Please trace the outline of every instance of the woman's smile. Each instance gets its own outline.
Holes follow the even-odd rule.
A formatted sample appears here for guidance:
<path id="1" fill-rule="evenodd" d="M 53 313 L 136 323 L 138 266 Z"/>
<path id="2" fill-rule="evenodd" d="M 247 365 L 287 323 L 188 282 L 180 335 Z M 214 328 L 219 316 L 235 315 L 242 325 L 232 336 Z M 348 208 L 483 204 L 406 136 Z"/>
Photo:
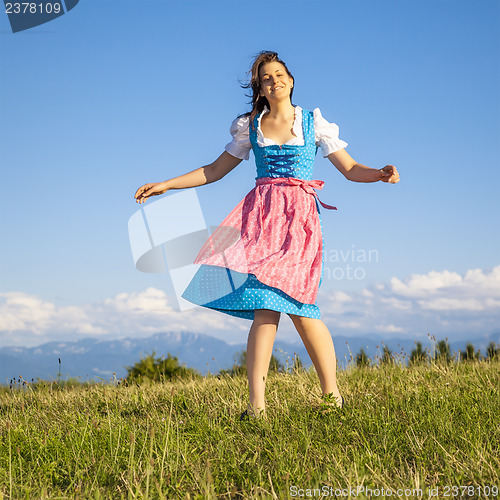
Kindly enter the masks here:
<path id="1" fill-rule="evenodd" d="M 261 88 L 261 95 L 266 96 L 271 96 L 281 94 L 285 91 L 285 95 L 290 94 L 293 84 L 293 79 L 288 74 L 282 64 L 275 61 L 262 65 L 260 72 Z"/>

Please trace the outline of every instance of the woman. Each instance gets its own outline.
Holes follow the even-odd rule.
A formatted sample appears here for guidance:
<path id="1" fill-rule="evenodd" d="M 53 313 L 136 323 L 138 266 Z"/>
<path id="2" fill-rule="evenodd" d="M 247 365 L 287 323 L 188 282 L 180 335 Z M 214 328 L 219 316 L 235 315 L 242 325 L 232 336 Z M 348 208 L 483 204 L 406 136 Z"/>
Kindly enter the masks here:
<path id="1" fill-rule="evenodd" d="M 294 79 L 286 65 L 275 52 L 264 51 L 257 56 L 252 65 L 250 83 L 246 86 L 252 90 L 252 111 L 235 119 L 231 127 L 232 141 L 214 162 L 184 175 L 163 182 L 143 185 L 135 194 L 137 202 L 142 203 L 151 196 L 162 194 L 171 189 L 182 189 L 208 184 L 221 179 L 249 156 L 250 148 L 254 152 L 257 168 L 256 185 L 221 224 L 200 252 L 194 263 L 202 265 L 182 296 L 197 304 L 235 316 L 253 320 L 247 343 L 247 366 L 250 402 L 241 418 L 258 417 L 265 409 L 265 383 L 281 313 L 288 313 L 302 339 L 319 376 L 324 403 L 334 406 L 342 406 L 344 402 L 336 383 L 336 359 L 333 341 L 327 326 L 321 321 L 316 299 L 323 273 L 324 253 L 319 203 L 326 209 L 336 208 L 320 202 L 314 189 L 321 189 L 324 182 L 312 179 L 314 157 L 318 148 L 347 179 L 356 182 L 399 182 L 399 174 L 392 164 L 377 170 L 357 163 L 345 150 L 346 143 L 338 138 L 338 125 L 326 122 L 318 109 L 310 112 L 292 104 Z M 225 280 L 230 282 L 230 287 L 220 285 Z"/>

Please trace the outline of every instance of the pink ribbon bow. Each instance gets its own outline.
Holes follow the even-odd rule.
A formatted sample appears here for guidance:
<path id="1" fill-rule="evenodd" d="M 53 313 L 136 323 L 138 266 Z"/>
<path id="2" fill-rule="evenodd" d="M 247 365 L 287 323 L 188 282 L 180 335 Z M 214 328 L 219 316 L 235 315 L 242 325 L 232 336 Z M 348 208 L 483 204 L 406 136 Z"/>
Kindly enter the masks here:
<path id="1" fill-rule="evenodd" d="M 256 180 L 256 185 L 269 184 L 274 184 L 294 186 L 298 186 L 302 188 L 305 192 L 314 196 L 325 209 L 333 210 L 337 210 L 337 208 L 333 206 L 324 203 L 319 199 L 318 195 L 315 190 L 316 189 L 321 190 L 324 185 L 324 181 L 320 180 L 309 180 L 311 181 L 291 177 L 287 178 L 286 177 L 280 178 L 261 177 Z"/>

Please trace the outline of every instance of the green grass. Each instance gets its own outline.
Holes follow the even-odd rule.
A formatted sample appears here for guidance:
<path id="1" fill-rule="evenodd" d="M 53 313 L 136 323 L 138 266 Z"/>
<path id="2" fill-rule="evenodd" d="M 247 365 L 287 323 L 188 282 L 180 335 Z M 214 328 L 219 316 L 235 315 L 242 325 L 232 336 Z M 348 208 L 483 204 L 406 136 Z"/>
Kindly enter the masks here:
<path id="1" fill-rule="evenodd" d="M 428 487 L 465 486 L 499 486 L 500 456 L 500 363 L 496 361 L 428 365 L 409 368 L 396 365 L 339 371 L 339 385 L 346 400 L 346 407 L 323 415 L 319 410 L 319 382 L 314 371 L 269 375 L 267 395 L 267 418 L 242 424 L 238 419 L 248 400 L 246 379 L 242 377 L 207 377 L 196 381 L 125 387 L 111 383 L 71 387 L 29 385 L 0 393 L 0 499 L 82 498 L 294 498 L 295 489 L 331 488 L 421 488 L 426 499 Z M 354 498 L 368 498 L 365 493 Z"/>

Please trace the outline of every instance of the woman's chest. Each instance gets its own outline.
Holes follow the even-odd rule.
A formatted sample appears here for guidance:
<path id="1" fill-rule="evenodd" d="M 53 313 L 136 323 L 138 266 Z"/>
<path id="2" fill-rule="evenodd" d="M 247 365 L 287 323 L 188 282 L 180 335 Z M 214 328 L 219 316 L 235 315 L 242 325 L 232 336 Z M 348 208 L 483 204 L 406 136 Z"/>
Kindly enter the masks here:
<path id="1" fill-rule="evenodd" d="M 264 116 L 261 121 L 260 126 L 262 134 L 265 138 L 274 142 L 278 145 L 282 145 L 296 138 L 297 136 L 294 132 L 293 128 L 294 120 L 283 120 L 275 119 Z"/>

